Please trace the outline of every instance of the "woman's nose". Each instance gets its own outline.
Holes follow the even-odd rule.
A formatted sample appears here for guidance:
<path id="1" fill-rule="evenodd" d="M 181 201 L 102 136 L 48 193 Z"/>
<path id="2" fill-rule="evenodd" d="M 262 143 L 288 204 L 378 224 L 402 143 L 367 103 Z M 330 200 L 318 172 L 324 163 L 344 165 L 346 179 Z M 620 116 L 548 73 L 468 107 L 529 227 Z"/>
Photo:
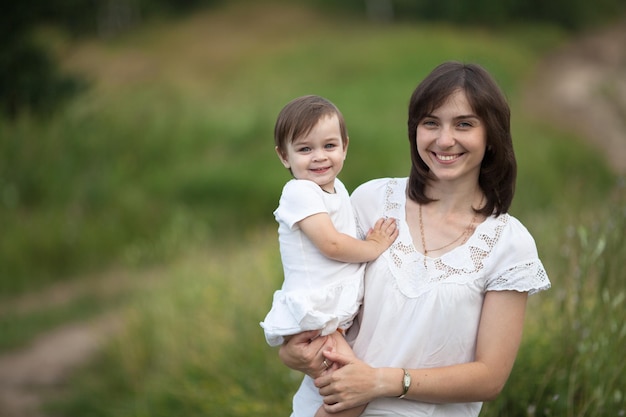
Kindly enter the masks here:
<path id="1" fill-rule="evenodd" d="M 445 127 L 440 130 L 440 134 L 438 138 L 437 139 L 437 144 L 442 148 L 447 148 L 453 146 L 455 142 L 453 130 L 450 128 L 445 128 Z"/>

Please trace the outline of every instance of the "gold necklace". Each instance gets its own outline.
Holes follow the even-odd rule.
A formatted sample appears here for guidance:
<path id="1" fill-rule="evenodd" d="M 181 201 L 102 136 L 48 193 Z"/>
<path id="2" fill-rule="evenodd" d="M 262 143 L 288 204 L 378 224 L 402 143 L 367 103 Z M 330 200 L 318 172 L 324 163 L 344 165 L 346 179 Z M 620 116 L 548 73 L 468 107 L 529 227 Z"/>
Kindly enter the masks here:
<path id="1" fill-rule="evenodd" d="M 473 228 L 472 227 L 478 217 L 476 211 L 470 222 L 467 227 L 463 230 L 462 234 L 455 239 L 451 242 L 445 245 L 435 249 L 426 249 L 423 221 L 422 214 L 422 206 L 423 205 L 419 204 L 419 222 L 422 245 L 424 252 L 424 257 L 428 256 L 428 252 L 435 252 L 446 248 L 452 245 L 457 242 L 464 237 L 463 241 L 461 243 L 462 246 L 467 240 L 471 234 Z"/>

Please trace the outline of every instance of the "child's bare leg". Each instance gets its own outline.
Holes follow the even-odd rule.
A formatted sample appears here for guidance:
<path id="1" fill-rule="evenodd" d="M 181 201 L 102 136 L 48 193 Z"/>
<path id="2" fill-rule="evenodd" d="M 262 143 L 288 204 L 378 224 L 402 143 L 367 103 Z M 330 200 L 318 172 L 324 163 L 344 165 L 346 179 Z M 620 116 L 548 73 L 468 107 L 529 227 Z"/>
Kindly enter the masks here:
<path id="1" fill-rule="evenodd" d="M 344 335 L 340 331 L 336 331 L 328 336 L 329 340 L 327 344 L 331 351 L 337 352 L 343 355 L 356 358 L 351 348 L 345 339 Z M 340 367 L 336 364 L 325 360 L 326 369 L 320 373 L 323 375 L 330 371 L 338 369 Z"/>
<path id="2" fill-rule="evenodd" d="M 330 335 L 333 341 L 333 346 L 334 344 L 333 350 L 343 355 L 355 357 L 354 353 L 352 349 L 346 340 L 344 335 L 340 331 L 336 331 Z"/>
<path id="3" fill-rule="evenodd" d="M 366 404 L 336 413 L 331 414 L 326 412 L 323 407 L 319 408 L 314 417 L 359 417 L 366 407 Z M 329 336 L 333 339 L 333 350 L 348 356 L 355 356 L 351 348 L 345 339 L 344 335 L 341 332 L 337 331 Z M 332 371 L 338 369 L 338 365 L 333 363 L 329 367 L 326 372 Z"/>
<path id="4" fill-rule="evenodd" d="M 366 405 L 356 407 L 336 413 L 331 414 L 326 412 L 323 407 L 319 408 L 314 417 L 359 417 L 366 407 Z"/>

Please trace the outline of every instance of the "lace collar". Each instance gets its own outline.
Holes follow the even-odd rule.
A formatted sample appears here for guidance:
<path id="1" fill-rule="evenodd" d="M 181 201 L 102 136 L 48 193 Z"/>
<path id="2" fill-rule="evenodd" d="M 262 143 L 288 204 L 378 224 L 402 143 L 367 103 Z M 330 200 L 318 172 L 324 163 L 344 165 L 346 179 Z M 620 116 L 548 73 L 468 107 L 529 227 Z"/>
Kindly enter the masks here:
<path id="1" fill-rule="evenodd" d="M 463 245 L 457 247 L 439 257 L 426 257 L 416 250 L 406 222 L 406 192 L 407 178 L 389 180 L 385 188 L 385 194 L 384 215 L 397 219 L 400 233 L 398 239 L 383 255 L 389 260 L 390 269 L 398 281 L 405 281 L 409 279 L 414 281 L 417 273 L 421 282 L 435 282 L 452 279 L 464 281 L 482 271 L 484 267 L 483 262 L 488 256 L 499 239 L 502 231 L 509 219 L 508 213 L 497 217 L 491 216 L 477 226 L 474 232 Z"/>

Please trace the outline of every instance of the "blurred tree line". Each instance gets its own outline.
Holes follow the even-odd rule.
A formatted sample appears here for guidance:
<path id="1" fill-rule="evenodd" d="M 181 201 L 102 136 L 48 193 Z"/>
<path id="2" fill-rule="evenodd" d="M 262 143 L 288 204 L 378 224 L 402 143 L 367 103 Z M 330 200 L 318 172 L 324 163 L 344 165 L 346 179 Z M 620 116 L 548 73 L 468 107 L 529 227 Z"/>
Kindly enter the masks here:
<path id="1" fill-rule="evenodd" d="M 110 37 L 135 27 L 148 17 L 156 15 L 185 13 L 200 7 L 212 6 L 219 2 L 232 1 L 242 2 L 254 0 L 21 0 L 5 2 L 0 21 L 0 113 L 11 120 L 24 110 L 34 114 L 47 114 L 58 108 L 60 104 L 86 87 L 85 83 L 78 77 L 62 73 L 46 47 L 40 44 L 33 35 L 34 29 L 41 25 L 50 25 L 60 28 L 72 36 L 91 35 Z M 569 30 L 579 30 L 595 24 L 601 24 L 626 12 L 626 0 L 549 0 L 340 0 L 305 0 L 313 6 L 348 13 L 365 15 L 374 20 L 387 21 L 403 20 L 407 21 L 444 21 L 465 25 L 483 25 L 494 27 L 517 23 L 545 23 L 557 25 Z"/>
<path id="2" fill-rule="evenodd" d="M 568 30 L 577 31 L 591 26 L 605 23 L 610 19 L 622 16 L 626 13 L 626 0 L 596 0 L 592 2 L 583 0 L 463 0 L 309 0 L 326 7 L 366 13 L 370 18 L 378 20 L 429 21 L 443 21 L 463 25 L 481 25 L 491 27 L 500 27 L 511 24 L 526 23 L 541 23 L 552 24 Z"/>
<path id="3" fill-rule="evenodd" d="M 5 2 L 0 18 L 0 113 L 9 119 L 15 119 L 20 113 L 27 112 L 37 115 L 49 114 L 65 101 L 87 87 L 85 82 L 78 76 L 63 73 L 46 46 L 41 43 L 35 35 L 35 29 L 43 25 L 56 27 L 73 37 L 88 35 L 97 35 L 103 37 L 110 37 L 135 27 L 146 17 L 161 14 L 179 14 L 196 8 L 215 4 L 218 0 L 22 0 Z"/>

